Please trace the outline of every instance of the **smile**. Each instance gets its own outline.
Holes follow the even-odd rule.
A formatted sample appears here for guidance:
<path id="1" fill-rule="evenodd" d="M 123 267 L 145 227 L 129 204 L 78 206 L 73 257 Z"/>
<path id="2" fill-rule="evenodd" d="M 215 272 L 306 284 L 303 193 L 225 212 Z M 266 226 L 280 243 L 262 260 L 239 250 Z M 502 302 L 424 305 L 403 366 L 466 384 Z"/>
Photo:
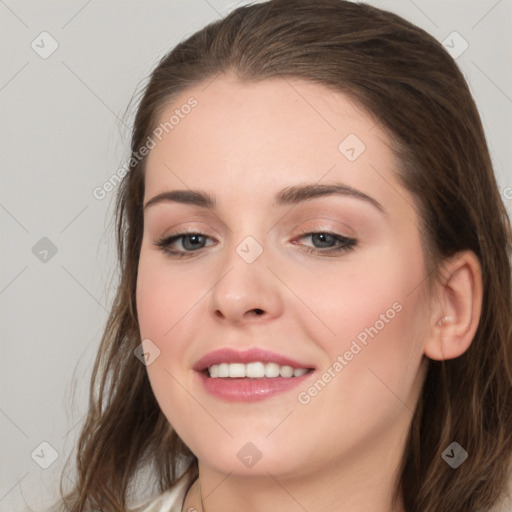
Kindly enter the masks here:
<path id="1" fill-rule="evenodd" d="M 200 359 L 193 367 L 199 379 L 204 390 L 209 394 L 226 401 L 249 402 L 266 399 L 289 390 L 297 386 L 314 371 L 314 367 L 288 358 L 271 351 L 253 348 L 248 350 L 242 351 L 231 349 L 223 349 L 212 352 Z"/>

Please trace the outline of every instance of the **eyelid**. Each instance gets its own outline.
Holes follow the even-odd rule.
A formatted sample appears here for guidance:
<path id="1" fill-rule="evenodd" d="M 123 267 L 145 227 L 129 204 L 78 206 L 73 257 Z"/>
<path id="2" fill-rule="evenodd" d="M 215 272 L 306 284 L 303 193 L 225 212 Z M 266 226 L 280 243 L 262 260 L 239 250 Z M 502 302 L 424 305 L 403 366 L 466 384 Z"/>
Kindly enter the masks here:
<path id="1" fill-rule="evenodd" d="M 338 218 L 330 217 L 325 215 L 323 216 L 314 216 L 312 219 L 310 215 L 308 219 L 295 224 L 292 229 L 295 230 L 299 226 L 307 225 L 311 224 L 313 227 L 309 232 L 313 231 L 318 232 L 337 232 L 341 229 L 343 233 L 339 233 L 339 236 L 344 236 L 348 238 L 355 237 L 356 234 L 353 228 L 347 223 L 342 221 Z M 342 226 L 337 228 L 336 225 Z"/>
<path id="2" fill-rule="evenodd" d="M 203 222 L 191 221 L 189 222 L 183 222 L 178 224 L 172 228 L 163 230 L 163 234 L 156 237 L 159 239 L 163 239 L 178 235 L 197 234 L 210 237 L 212 236 L 221 237 L 223 236 L 214 228 L 209 225 L 205 225 Z M 186 227 L 181 228 L 182 225 L 186 225 Z M 212 234 L 208 235 L 206 234 L 207 232 Z"/>
<path id="3" fill-rule="evenodd" d="M 298 233 L 299 237 L 307 235 L 322 233 L 331 235 L 335 237 L 353 240 L 357 239 L 354 236 L 341 233 L 337 230 L 324 227 L 326 228 L 315 229 L 317 228 L 309 229 L 301 229 Z"/>

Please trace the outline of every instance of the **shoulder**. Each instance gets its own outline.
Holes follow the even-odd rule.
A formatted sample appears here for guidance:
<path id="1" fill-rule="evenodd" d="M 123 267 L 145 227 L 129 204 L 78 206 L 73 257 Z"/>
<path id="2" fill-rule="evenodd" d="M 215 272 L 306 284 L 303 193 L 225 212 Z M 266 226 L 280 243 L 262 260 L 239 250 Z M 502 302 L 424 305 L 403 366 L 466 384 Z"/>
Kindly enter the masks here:
<path id="1" fill-rule="evenodd" d="M 150 501 L 134 508 L 129 508 L 126 512 L 181 512 L 184 499 L 189 481 L 187 479 L 183 479 L 176 485 Z"/>

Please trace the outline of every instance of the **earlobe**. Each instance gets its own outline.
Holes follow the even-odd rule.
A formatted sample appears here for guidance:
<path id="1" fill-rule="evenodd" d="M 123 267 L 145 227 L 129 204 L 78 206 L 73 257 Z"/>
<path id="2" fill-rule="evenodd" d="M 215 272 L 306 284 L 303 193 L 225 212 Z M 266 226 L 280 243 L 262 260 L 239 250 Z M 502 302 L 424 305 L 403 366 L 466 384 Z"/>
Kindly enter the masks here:
<path id="1" fill-rule="evenodd" d="M 430 319 L 431 325 L 424 349 L 425 355 L 433 360 L 442 360 L 456 358 L 463 354 L 469 347 L 476 333 L 480 319 L 482 303 L 483 287 L 480 262 L 472 251 L 464 251 L 457 254 L 442 264 L 441 277 L 437 288 L 439 300 L 436 308 L 433 308 L 432 315 Z"/>

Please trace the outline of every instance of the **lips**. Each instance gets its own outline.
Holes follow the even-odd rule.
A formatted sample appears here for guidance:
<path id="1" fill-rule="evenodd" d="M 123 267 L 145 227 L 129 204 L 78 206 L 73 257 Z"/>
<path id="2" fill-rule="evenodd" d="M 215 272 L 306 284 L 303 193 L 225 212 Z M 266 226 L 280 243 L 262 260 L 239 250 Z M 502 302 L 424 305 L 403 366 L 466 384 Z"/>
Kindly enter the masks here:
<path id="1" fill-rule="evenodd" d="M 212 352 L 201 358 L 193 367 L 204 389 L 210 394 L 218 398 L 229 401 L 248 402 L 265 399 L 275 395 L 292 389 L 308 378 L 315 368 L 309 364 L 294 360 L 271 351 L 253 348 L 245 351 L 239 351 L 232 349 L 223 349 Z"/>

